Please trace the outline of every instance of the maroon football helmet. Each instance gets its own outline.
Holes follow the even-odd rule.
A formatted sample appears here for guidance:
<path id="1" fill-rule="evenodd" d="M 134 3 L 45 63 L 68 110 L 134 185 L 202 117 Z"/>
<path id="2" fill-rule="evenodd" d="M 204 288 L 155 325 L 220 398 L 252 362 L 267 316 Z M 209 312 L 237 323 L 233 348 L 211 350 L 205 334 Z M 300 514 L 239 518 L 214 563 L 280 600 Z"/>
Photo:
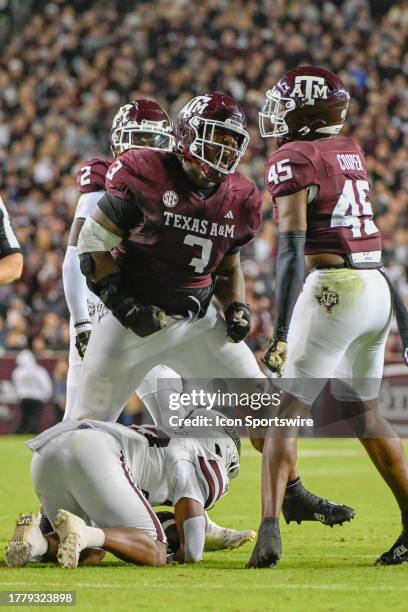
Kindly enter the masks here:
<path id="1" fill-rule="evenodd" d="M 303 66 L 287 72 L 272 89 L 267 91 L 265 100 L 259 115 L 259 124 L 261 135 L 265 137 L 276 137 L 278 146 L 288 141 L 303 139 L 311 140 L 321 137 L 338 134 L 342 128 L 347 112 L 350 96 L 341 80 L 331 72 L 322 68 L 314 66 Z"/>
<path id="2" fill-rule="evenodd" d="M 120 107 L 113 120 L 110 140 L 113 153 L 117 156 L 128 149 L 133 148 L 149 147 L 155 149 L 173 150 L 175 142 L 172 133 L 172 126 L 171 121 L 167 113 L 159 104 L 152 100 L 147 99 L 131 100 L 131 102 Z"/>
<path id="3" fill-rule="evenodd" d="M 234 172 L 245 152 L 249 141 L 249 133 L 245 130 L 246 122 L 244 113 L 234 99 L 221 93 L 208 93 L 194 98 L 183 107 L 177 117 L 175 127 L 175 134 L 178 150 L 184 158 L 197 164 L 205 176 L 209 177 L 217 175 L 221 177 Z"/>

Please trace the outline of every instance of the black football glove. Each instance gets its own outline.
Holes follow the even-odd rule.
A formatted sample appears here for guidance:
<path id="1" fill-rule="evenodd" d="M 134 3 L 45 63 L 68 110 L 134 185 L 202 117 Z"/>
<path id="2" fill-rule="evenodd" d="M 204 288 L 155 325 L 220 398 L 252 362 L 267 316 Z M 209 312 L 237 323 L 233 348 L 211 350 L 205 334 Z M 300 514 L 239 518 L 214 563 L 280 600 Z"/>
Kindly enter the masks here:
<path id="1" fill-rule="evenodd" d="M 112 313 L 119 321 L 124 326 L 140 337 L 146 337 L 164 328 L 167 324 L 165 312 L 153 305 L 144 306 L 136 302 L 132 297 L 128 296 L 121 299 L 120 303 L 111 308 Z"/>
<path id="2" fill-rule="evenodd" d="M 225 312 L 225 317 L 227 325 L 227 336 L 232 342 L 236 343 L 241 341 L 249 334 L 251 327 L 251 320 L 250 311 L 248 305 L 238 302 L 232 302 Z"/>
<path id="3" fill-rule="evenodd" d="M 265 353 L 262 357 L 261 360 L 268 368 L 272 372 L 277 374 L 278 378 L 282 376 L 285 368 L 287 356 L 287 342 L 284 340 L 280 340 L 276 338 L 270 338 L 269 341 L 268 347 Z"/>
<path id="4" fill-rule="evenodd" d="M 85 354 L 86 349 L 90 338 L 92 327 L 91 321 L 87 320 L 81 320 L 74 323 L 75 337 L 75 345 L 78 353 L 81 359 L 83 359 Z"/>
<path id="5" fill-rule="evenodd" d="M 159 308 L 151 305 L 145 306 L 139 303 L 131 296 L 129 296 L 123 288 L 122 278 L 120 273 L 114 273 L 93 284 L 93 290 L 105 305 L 125 328 L 130 329 L 132 332 L 141 337 L 146 337 L 160 330 L 166 326 L 167 322 L 165 312 Z"/>

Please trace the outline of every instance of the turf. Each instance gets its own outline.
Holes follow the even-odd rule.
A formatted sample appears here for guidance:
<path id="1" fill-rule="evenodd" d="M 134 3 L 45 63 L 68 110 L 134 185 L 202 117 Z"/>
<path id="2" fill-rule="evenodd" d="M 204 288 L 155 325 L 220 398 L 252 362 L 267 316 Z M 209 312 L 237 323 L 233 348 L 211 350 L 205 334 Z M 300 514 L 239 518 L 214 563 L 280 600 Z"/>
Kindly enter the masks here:
<path id="1" fill-rule="evenodd" d="M 278 568 L 273 570 L 245 570 L 244 566 L 251 552 L 251 544 L 236 551 L 206 554 L 200 565 L 190 567 L 170 566 L 159 569 L 145 569 L 125 564 L 108 556 L 100 567 L 80 568 L 70 571 L 49 565 L 34 565 L 19 569 L 7 568 L 0 553 L 0 590 L 76 590 L 77 601 L 76 610 L 172 610 L 257 611 L 361 611 L 408 610 L 408 565 L 396 567 L 373 567 L 374 559 L 392 544 L 400 529 L 399 516 L 392 498 L 355 440 L 304 440 L 300 445 L 299 467 L 304 484 L 315 492 L 355 507 L 357 515 L 353 523 L 331 529 L 316 523 L 283 525 L 284 556 Z M 30 454 L 19 437 L 1 437 L 0 442 L 0 460 L 2 468 L 0 478 L 0 548 L 2 552 L 20 511 L 36 510 L 37 504 L 30 482 L 29 469 Z M 246 444 L 243 451 L 241 474 L 232 484 L 230 493 L 212 512 L 212 517 L 223 525 L 245 528 L 256 528 L 259 520 L 259 501 L 260 457 Z"/>

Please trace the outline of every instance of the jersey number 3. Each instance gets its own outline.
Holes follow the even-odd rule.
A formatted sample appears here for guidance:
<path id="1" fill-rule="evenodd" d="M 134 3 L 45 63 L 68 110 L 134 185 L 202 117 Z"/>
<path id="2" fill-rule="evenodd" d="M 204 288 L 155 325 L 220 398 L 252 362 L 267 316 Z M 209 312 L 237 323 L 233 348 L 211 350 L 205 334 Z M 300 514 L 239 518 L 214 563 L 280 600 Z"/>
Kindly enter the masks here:
<path id="1" fill-rule="evenodd" d="M 346 227 L 351 228 L 353 238 L 360 238 L 363 230 L 365 236 L 373 234 L 379 231 L 372 219 L 373 213 L 371 203 L 368 198 L 369 188 L 369 183 L 365 180 L 355 180 L 347 179 L 344 184 L 343 190 L 337 202 L 332 214 L 330 227 Z"/>
<path id="2" fill-rule="evenodd" d="M 196 273 L 203 273 L 204 269 L 207 265 L 209 261 L 213 244 L 211 240 L 190 234 L 187 234 L 184 240 L 184 244 L 191 246 L 198 245 L 202 247 L 202 251 L 201 258 L 193 257 L 189 263 L 189 265 L 193 266 Z"/>

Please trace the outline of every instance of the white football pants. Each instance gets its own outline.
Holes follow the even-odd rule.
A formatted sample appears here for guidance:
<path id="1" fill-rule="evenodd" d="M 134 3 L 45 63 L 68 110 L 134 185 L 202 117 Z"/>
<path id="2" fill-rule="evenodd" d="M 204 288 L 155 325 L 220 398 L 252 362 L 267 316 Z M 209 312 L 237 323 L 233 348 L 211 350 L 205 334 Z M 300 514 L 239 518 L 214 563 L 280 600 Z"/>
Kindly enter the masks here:
<path id="1" fill-rule="evenodd" d="M 62 508 L 79 516 L 88 524 L 102 528 L 117 527 L 132 527 L 141 529 L 155 540 L 166 542 L 160 522 L 138 485 L 134 480 L 125 460 L 120 443 L 116 438 L 105 432 L 92 429 L 84 429 L 65 433 L 51 441 L 39 452 L 34 455 L 31 467 L 32 480 L 36 493 L 47 516 L 53 525 L 58 510 Z M 142 464 L 144 452 L 144 442 L 141 441 L 140 451 Z"/>
<path id="2" fill-rule="evenodd" d="M 322 269 L 313 272 L 307 276 L 302 292 L 297 301 L 290 326 L 288 338 L 288 357 L 284 375 L 284 379 L 297 379 L 289 381 L 282 380 L 282 386 L 307 404 L 312 404 L 329 378 L 337 379 L 331 382 L 333 395 L 340 400 L 369 400 L 378 396 L 383 371 L 385 346 L 389 331 L 392 312 L 390 292 L 386 280 L 378 270 Z"/>
<path id="3" fill-rule="evenodd" d="M 95 323 L 80 372 L 80 382 L 71 416 L 75 419 L 93 418 L 105 421 L 116 421 L 124 405 L 136 388 L 140 385 L 147 373 L 160 363 L 169 367 L 185 378 L 195 378 L 250 379 L 255 382 L 265 378 L 260 370 L 253 354 L 244 342 L 233 344 L 226 339 L 226 323 L 211 304 L 205 318 L 179 318 L 167 317 L 168 322 L 167 327 L 146 338 L 139 337 L 129 330 L 125 329 L 110 312 Z M 247 381 L 243 381 L 245 391 L 249 392 Z"/>

